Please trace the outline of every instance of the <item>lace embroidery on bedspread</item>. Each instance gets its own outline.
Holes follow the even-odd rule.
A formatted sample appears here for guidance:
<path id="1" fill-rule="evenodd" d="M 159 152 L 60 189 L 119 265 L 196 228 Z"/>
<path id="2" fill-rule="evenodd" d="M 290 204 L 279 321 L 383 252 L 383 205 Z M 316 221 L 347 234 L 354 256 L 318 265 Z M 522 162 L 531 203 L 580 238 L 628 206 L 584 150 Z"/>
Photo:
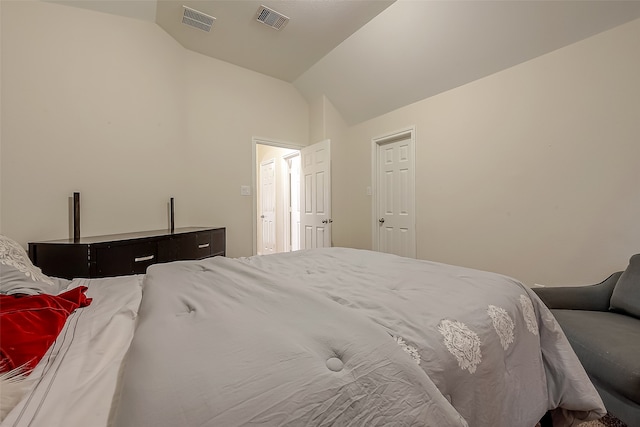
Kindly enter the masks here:
<path id="1" fill-rule="evenodd" d="M 534 310 L 533 305 L 530 299 L 525 295 L 520 295 L 520 304 L 522 308 L 523 314 L 524 319 L 528 330 L 533 334 L 537 336 L 538 334 L 538 327 Z"/>
<path id="2" fill-rule="evenodd" d="M 398 336 L 399 337 L 392 336 L 398 345 L 400 345 L 402 349 L 406 352 L 419 364 L 421 360 L 421 358 L 417 348 L 406 343 L 402 337 Z"/>
<path id="3" fill-rule="evenodd" d="M 467 369 L 471 374 L 475 373 L 477 365 L 481 362 L 482 357 L 480 347 L 481 342 L 477 334 L 472 331 L 462 322 L 443 319 L 438 326 L 438 331 L 443 335 L 445 344 L 450 353 L 455 356 L 461 369 Z"/>
<path id="4" fill-rule="evenodd" d="M 504 308 L 498 307 L 493 305 L 489 305 L 487 311 L 492 320 L 493 326 L 500 339 L 501 344 L 504 350 L 507 350 L 509 346 L 514 340 L 514 330 L 515 324 Z"/>
<path id="5" fill-rule="evenodd" d="M 52 285 L 55 283 L 42 273 L 40 269 L 34 266 L 31 263 L 25 250 L 18 244 L 14 241 L 4 236 L 0 236 L 0 263 L 14 268 L 23 273 L 32 280 L 46 283 Z"/>

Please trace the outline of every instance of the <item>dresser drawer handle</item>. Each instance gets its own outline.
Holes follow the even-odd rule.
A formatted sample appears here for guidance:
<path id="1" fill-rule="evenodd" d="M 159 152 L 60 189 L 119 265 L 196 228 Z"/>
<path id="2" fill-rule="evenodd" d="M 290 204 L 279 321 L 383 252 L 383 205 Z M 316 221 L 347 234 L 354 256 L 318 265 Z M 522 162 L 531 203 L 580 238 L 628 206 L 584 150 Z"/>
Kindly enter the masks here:
<path id="1" fill-rule="evenodd" d="M 211 245 L 208 243 L 204 244 L 199 244 L 198 247 L 200 249 L 207 248 Z"/>
<path id="2" fill-rule="evenodd" d="M 134 262 L 141 262 L 151 260 L 154 258 L 154 255 L 147 255 L 149 256 L 138 257 L 134 258 Z"/>

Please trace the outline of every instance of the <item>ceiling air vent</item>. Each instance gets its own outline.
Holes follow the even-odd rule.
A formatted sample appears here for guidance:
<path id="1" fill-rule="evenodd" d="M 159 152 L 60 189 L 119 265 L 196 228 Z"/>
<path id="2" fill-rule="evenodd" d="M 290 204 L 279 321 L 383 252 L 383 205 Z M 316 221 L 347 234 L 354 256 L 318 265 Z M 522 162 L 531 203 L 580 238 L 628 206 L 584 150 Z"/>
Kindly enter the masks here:
<path id="1" fill-rule="evenodd" d="M 182 23 L 189 26 L 208 32 L 210 31 L 213 24 L 216 18 L 203 13 L 183 5 L 184 10 L 183 14 Z"/>
<path id="2" fill-rule="evenodd" d="M 257 12 L 257 21 L 277 30 L 281 29 L 289 22 L 289 18 L 261 4 Z"/>

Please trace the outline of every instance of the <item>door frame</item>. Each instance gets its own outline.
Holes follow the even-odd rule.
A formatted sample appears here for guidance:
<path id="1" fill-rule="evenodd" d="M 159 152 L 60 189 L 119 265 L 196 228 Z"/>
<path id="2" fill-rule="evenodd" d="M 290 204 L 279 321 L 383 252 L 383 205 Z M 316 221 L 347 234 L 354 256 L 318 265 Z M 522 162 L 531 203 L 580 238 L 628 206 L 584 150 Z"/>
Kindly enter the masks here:
<path id="1" fill-rule="evenodd" d="M 285 238 L 284 243 L 284 250 L 289 253 L 292 249 L 292 240 L 291 238 L 292 222 L 293 219 L 290 211 L 292 202 L 291 197 L 291 192 L 285 192 L 283 199 L 285 212 L 289 212 L 288 220 L 286 222 L 285 220 L 284 229 Z M 293 153 L 286 155 L 282 158 L 287 164 L 287 173 L 289 180 L 289 189 L 291 189 L 291 185 L 290 181 L 291 177 L 291 166 L 287 163 L 296 157 L 300 158 L 301 154 L 299 150 L 297 153 Z M 298 208 L 300 205 L 300 192 L 299 190 L 298 199 Z M 300 236 L 298 236 L 298 249 L 300 249 L 299 244 Z M 300 184 L 298 182 L 298 187 Z M 300 163 L 300 159 L 298 160 Z"/>
<path id="2" fill-rule="evenodd" d="M 416 126 L 412 125 L 391 133 L 376 137 L 371 140 L 371 148 L 372 158 L 371 169 L 372 199 L 371 214 L 372 222 L 371 226 L 372 234 L 372 249 L 379 252 L 379 228 L 377 215 L 378 213 L 378 189 L 379 185 L 378 180 L 379 176 L 378 164 L 380 157 L 380 147 L 387 143 L 408 139 L 410 140 L 410 166 L 412 170 L 412 184 L 413 194 L 411 194 L 413 201 L 412 206 L 413 210 L 412 215 L 413 221 L 412 226 L 413 232 L 414 252 L 417 256 L 416 210 L 415 203 L 415 191 L 416 187 L 415 182 L 415 152 Z"/>
<path id="3" fill-rule="evenodd" d="M 252 237 L 253 255 L 257 255 L 257 223 L 258 215 L 257 217 L 258 205 L 256 184 L 257 182 L 257 168 L 256 164 L 257 160 L 257 145 L 266 145 L 281 148 L 299 150 L 305 147 L 304 145 L 260 137 L 252 137 L 252 160 L 251 167 L 252 179 L 251 183 L 252 193 Z"/>

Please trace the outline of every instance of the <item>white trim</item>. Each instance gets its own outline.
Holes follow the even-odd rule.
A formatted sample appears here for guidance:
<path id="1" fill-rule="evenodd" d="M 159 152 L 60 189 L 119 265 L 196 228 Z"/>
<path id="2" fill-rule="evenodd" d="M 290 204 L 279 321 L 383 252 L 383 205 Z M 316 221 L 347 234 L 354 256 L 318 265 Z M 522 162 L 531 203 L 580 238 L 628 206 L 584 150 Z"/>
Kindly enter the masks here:
<path id="1" fill-rule="evenodd" d="M 284 223 L 284 252 L 291 252 L 291 227 L 292 223 L 291 200 L 290 191 L 285 191 L 291 188 L 291 170 L 290 161 L 295 158 L 301 156 L 300 151 L 296 151 L 282 156 L 281 160 L 285 168 L 284 184 L 283 192 L 284 190 L 283 198 L 284 210 L 286 217 Z"/>
<path id="2" fill-rule="evenodd" d="M 378 174 L 379 147 L 384 144 L 401 139 L 409 138 L 411 142 L 410 152 L 411 156 L 410 165 L 413 172 L 413 192 L 412 196 L 414 201 L 413 206 L 413 217 L 414 249 L 417 258 L 417 232 L 416 227 L 415 186 L 415 154 L 416 126 L 412 125 L 394 132 L 373 138 L 371 141 L 371 154 L 372 158 L 371 169 L 372 199 L 371 212 L 372 223 L 371 225 L 372 235 L 372 249 L 378 252 L 378 220 L 377 216 L 378 196 L 378 184 L 377 180 Z"/>
<path id="3" fill-rule="evenodd" d="M 257 145 L 265 145 L 289 149 L 300 150 L 305 147 L 303 145 L 258 137 L 252 137 L 252 161 L 251 165 L 252 177 L 251 187 L 252 189 L 252 225 L 253 255 L 257 255 L 257 210 L 258 210 L 256 190 L 256 183 L 257 177 L 256 173 L 257 165 L 256 166 L 257 158 Z"/>

